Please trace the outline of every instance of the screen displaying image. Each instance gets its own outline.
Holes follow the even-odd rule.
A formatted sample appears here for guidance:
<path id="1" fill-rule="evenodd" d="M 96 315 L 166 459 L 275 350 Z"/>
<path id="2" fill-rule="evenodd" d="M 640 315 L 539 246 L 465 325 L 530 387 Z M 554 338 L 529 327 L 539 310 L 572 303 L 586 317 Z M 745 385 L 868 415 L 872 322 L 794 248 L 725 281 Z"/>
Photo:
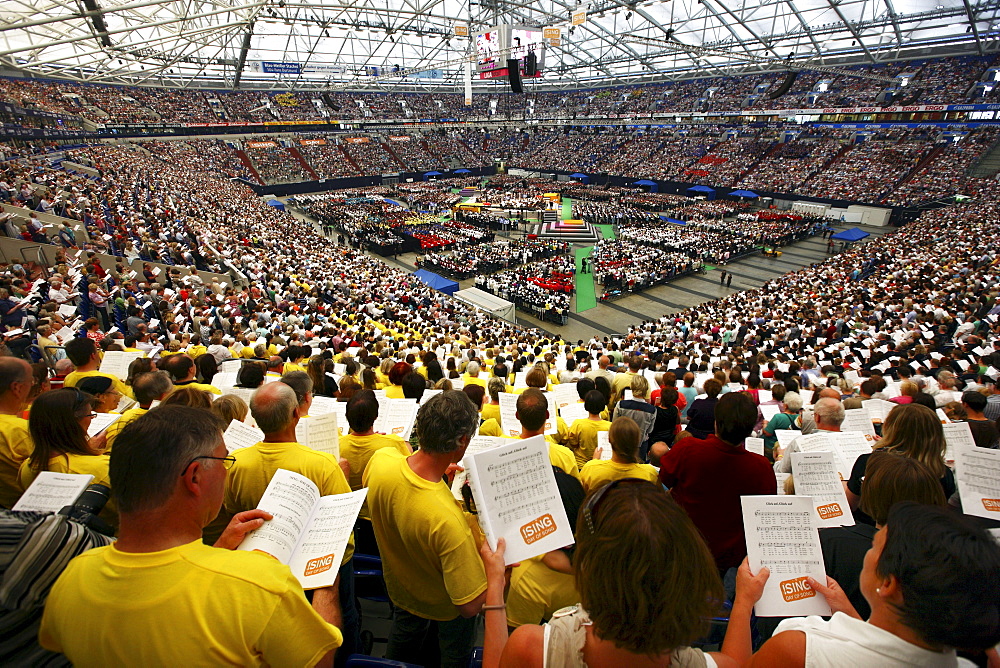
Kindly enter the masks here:
<path id="1" fill-rule="evenodd" d="M 500 43 L 500 31 L 496 30 L 483 33 L 476 34 L 476 43 L 477 63 L 478 71 L 482 72 L 494 70 L 505 66 L 505 63 L 498 54 L 502 47 Z"/>
<path id="2" fill-rule="evenodd" d="M 513 59 L 517 58 L 521 70 L 524 71 L 524 62 L 529 53 L 534 53 L 536 60 L 536 68 L 541 71 L 544 55 L 544 43 L 543 32 L 539 30 L 524 29 L 514 27 L 511 32 L 510 46 L 511 50 L 507 57 Z"/>

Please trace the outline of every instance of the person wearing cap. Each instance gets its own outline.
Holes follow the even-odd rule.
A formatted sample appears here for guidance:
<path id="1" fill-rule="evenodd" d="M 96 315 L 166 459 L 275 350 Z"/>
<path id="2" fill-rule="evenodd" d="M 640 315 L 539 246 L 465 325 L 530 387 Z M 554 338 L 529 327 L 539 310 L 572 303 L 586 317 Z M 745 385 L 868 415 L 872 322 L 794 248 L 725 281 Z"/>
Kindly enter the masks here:
<path id="1" fill-rule="evenodd" d="M 123 394 L 115 390 L 111 379 L 104 376 L 96 376 L 85 378 L 76 385 L 76 387 L 94 398 L 94 412 L 99 413 L 107 413 L 118 414 L 117 409 Z"/>

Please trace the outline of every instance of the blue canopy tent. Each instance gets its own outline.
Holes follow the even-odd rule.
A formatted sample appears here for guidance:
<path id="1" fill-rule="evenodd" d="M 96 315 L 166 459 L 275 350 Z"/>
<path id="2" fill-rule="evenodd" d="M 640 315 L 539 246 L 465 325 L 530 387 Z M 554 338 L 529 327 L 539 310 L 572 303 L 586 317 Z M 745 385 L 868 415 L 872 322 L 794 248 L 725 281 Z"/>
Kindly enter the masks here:
<path id="1" fill-rule="evenodd" d="M 585 184 L 589 183 L 589 176 L 585 174 L 577 172 L 570 175 L 570 179 L 578 179 Z"/>
<path id="2" fill-rule="evenodd" d="M 704 196 L 709 200 L 714 200 L 716 197 L 716 191 L 712 188 L 702 185 L 698 185 L 690 188 L 686 191 L 689 196 L 694 197 L 699 195 Z"/>
<path id="3" fill-rule="evenodd" d="M 686 225 L 688 222 L 681 220 L 661 215 L 660 214 L 660 219 L 664 221 L 676 224 L 682 225 Z"/>
<path id="4" fill-rule="evenodd" d="M 745 198 L 759 198 L 758 194 L 748 190 L 734 190 L 729 193 L 729 197 L 730 196 Z"/>
<path id="5" fill-rule="evenodd" d="M 423 180 L 426 181 L 430 180 L 433 177 L 441 176 L 443 174 L 438 171 L 430 171 L 423 174 Z"/>
<path id="6" fill-rule="evenodd" d="M 833 235 L 830 238 L 837 241 L 854 242 L 869 237 L 870 234 L 856 227 L 838 233 Z"/>
<path id="7" fill-rule="evenodd" d="M 451 295 L 457 291 L 460 283 L 426 270 L 421 269 L 414 272 L 412 275 L 428 286 L 446 294 Z"/>
<path id="8" fill-rule="evenodd" d="M 644 179 L 633 183 L 634 186 L 639 186 L 645 188 L 652 193 L 658 192 L 658 184 L 652 180 Z"/>
<path id="9" fill-rule="evenodd" d="M 471 170 L 463 168 L 461 168 L 453 171 L 456 174 L 467 174 L 471 173 Z"/>
<path id="10" fill-rule="evenodd" d="M 276 199 L 271 199 L 273 200 L 268 201 L 268 205 L 280 211 L 285 211 L 286 209 L 285 204 L 280 201 Z"/>

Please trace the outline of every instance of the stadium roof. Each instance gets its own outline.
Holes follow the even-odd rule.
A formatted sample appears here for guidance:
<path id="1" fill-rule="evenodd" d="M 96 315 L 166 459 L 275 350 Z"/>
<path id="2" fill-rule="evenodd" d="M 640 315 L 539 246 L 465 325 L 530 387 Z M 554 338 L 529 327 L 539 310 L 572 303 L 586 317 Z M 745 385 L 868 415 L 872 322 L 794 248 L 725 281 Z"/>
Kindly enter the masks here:
<path id="1" fill-rule="evenodd" d="M 456 36 L 456 26 L 470 26 L 472 34 L 500 24 L 561 28 L 561 44 L 548 47 L 540 86 L 578 86 L 733 73 L 823 64 L 874 63 L 938 54 L 997 52 L 1000 0 L 650 0 L 646 1 L 592 0 L 584 24 L 572 26 L 571 14 L 580 7 L 575 0 L 287 0 L 228 2 L 222 0 L 4 0 L 0 15 L 0 65 L 45 76 L 95 82 L 175 86 L 321 88 L 346 83 L 392 89 L 401 78 L 371 79 L 369 67 L 410 69 L 406 87 L 460 86 L 470 40 Z M 428 71 L 414 77 L 414 68 Z"/>

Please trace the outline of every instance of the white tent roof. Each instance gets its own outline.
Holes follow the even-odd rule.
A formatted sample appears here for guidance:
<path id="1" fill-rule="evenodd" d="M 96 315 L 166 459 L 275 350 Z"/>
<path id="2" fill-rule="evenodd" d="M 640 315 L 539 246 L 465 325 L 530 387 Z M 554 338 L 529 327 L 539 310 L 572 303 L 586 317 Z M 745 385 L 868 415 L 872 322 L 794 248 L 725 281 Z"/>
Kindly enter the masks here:
<path id="1" fill-rule="evenodd" d="M 572 27 L 569 19 L 577 0 L 476 0 L 276 0 L 243 2 L 219 0 L 5 0 L 0 11 L 0 63 L 38 74 L 86 81 L 177 86 L 199 85 L 288 88 L 320 88 L 335 82 L 367 83 L 360 73 L 365 66 L 442 69 L 443 80 L 408 80 L 407 86 L 459 86 L 468 40 L 455 36 L 455 24 L 470 25 L 473 32 L 498 24 L 563 27 L 562 44 L 549 48 L 542 85 L 576 86 L 692 75 L 732 74 L 747 67 L 779 70 L 787 57 L 800 66 L 823 63 L 842 56 L 870 64 L 926 55 L 936 48 L 951 53 L 997 52 L 1000 2 L 988 0 L 649 0 L 641 2 L 593 0 L 586 24 Z M 260 72 L 262 61 L 298 63 L 298 74 Z"/>

